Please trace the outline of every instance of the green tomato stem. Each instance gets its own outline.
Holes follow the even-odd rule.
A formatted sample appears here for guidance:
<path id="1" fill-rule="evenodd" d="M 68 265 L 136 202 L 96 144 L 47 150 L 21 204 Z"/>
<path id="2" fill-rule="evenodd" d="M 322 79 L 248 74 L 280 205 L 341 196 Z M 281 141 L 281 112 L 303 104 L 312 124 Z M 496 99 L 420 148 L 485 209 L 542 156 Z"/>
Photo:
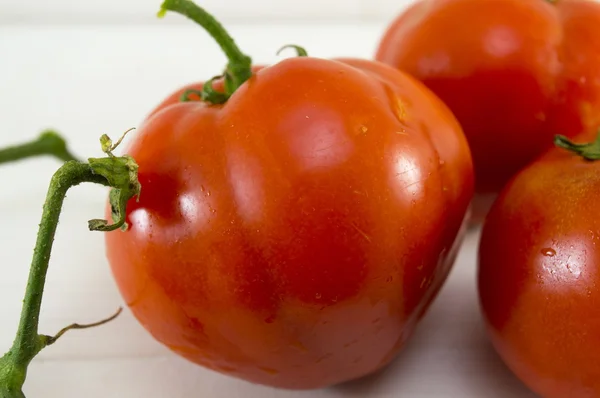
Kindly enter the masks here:
<path id="1" fill-rule="evenodd" d="M 580 156 L 584 159 L 589 161 L 600 160 L 600 129 L 594 141 L 588 143 L 578 144 L 574 143 L 566 137 L 561 135 L 556 135 L 554 141 L 555 145 L 561 148 L 565 149 L 574 153 Z"/>
<path id="2" fill-rule="evenodd" d="M 25 381 L 28 366 L 36 355 L 45 347 L 53 343 L 68 330 L 96 326 L 104 323 L 113 318 L 89 325 L 74 324 L 62 330 L 55 337 L 38 334 L 40 309 L 51 252 L 60 214 L 67 191 L 71 188 L 85 182 L 90 182 L 115 188 L 111 194 L 111 203 L 114 213 L 122 218 L 110 226 L 105 220 L 92 220 L 89 228 L 93 230 L 110 230 L 118 228 L 124 224 L 126 201 L 133 197 L 139 195 L 140 187 L 137 177 L 137 165 L 130 156 L 116 157 L 109 152 L 114 148 L 110 148 L 105 151 L 109 156 L 105 158 L 89 159 L 88 163 L 69 161 L 63 164 L 52 177 L 46 197 L 31 266 L 16 337 L 11 348 L 0 360 L 0 398 L 24 398 L 22 387 Z"/>
<path id="3" fill-rule="evenodd" d="M 225 29 L 213 16 L 190 0 L 165 0 L 159 12 L 159 17 L 163 17 L 167 11 L 172 11 L 187 17 L 202 26 L 214 39 L 219 45 L 228 59 L 228 64 L 224 73 L 225 94 L 227 99 L 245 82 L 252 76 L 252 71 L 251 67 L 252 61 L 250 57 L 241 52 L 234 40 Z M 203 100 L 216 104 L 223 103 L 223 97 L 214 95 L 211 82 L 211 88 L 204 87 L 202 96 Z"/>
<path id="4" fill-rule="evenodd" d="M 31 157 L 45 155 L 51 155 L 63 161 L 78 160 L 75 156 L 71 154 L 67 147 L 65 140 L 60 135 L 53 131 L 49 130 L 43 132 L 37 139 L 27 143 L 2 149 L 0 151 L 0 164 L 8 162 L 20 160 Z"/>

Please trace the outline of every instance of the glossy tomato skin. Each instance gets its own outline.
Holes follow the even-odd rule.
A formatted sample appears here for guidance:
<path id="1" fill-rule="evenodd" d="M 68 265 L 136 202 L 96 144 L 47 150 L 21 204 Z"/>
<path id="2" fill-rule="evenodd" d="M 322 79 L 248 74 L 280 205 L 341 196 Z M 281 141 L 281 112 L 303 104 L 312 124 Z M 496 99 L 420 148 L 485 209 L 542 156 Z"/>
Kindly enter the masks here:
<path id="1" fill-rule="evenodd" d="M 493 345 L 508 366 L 534 391 L 544 398 L 591 398 L 600 396 L 600 230 L 600 208 L 597 204 L 600 190 L 600 163 L 586 161 L 561 149 L 555 149 L 523 170 L 508 185 L 490 211 L 484 225 L 480 244 L 478 281 L 481 304 Z"/>
<path id="2" fill-rule="evenodd" d="M 458 124 L 446 107 L 421 84 L 383 64 L 353 60 L 323 60 L 305 57 L 288 59 L 259 71 L 221 107 L 198 102 L 162 104 L 142 126 L 128 151 L 138 162 L 142 193 L 139 201 L 128 204 L 128 231 L 106 236 L 108 258 L 121 293 L 137 319 L 159 341 L 191 361 L 223 373 L 257 383 L 292 389 L 313 389 L 368 375 L 387 364 L 400 350 L 446 278 L 462 236 L 465 214 L 473 193 L 472 164 L 468 147 Z"/>
<path id="3" fill-rule="evenodd" d="M 413 75 L 425 84 L 449 106 L 461 124 L 469 142 L 475 164 L 476 186 L 475 217 L 481 218 L 497 193 L 515 173 L 551 147 L 554 134 L 572 136 L 600 124 L 600 4 L 594 1 L 576 0 L 559 0 L 554 4 L 546 0 L 422 0 L 416 2 L 398 17 L 387 30 L 378 49 L 376 58 Z"/>

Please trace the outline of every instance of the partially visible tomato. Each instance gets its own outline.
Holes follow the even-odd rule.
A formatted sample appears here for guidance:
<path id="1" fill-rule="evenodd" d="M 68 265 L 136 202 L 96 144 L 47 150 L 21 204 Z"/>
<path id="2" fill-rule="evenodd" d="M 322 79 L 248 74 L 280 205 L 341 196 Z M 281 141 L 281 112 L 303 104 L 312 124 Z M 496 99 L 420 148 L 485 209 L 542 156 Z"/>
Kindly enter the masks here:
<path id="1" fill-rule="evenodd" d="M 257 383 L 292 389 L 311 389 L 347 381 L 374 372 L 389 363 L 402 348 L 449 273 L 463 236 L 465 215 L 473 194 L 473 171 L 468 145 L 456 120 L 444 104 L 419 82 L 384 64 L 360 60 L 329 60 L 298 56 L 256 71 L 220 105 L 199 101 L 178 102 L 182 89 L 161 104 L 144 123 L 127 152 L 137 160 L 142 191 L 139 201 L 128 203 L 127 232 L 106 235 L 107 255 L 120 290 L 136 318 L 159 341 L 187 359 L 217 371 Z"/>
<path id="2" fill-rule="evenodd" d="M 555 134 L 573 135 L 600 125 L 600 3 L 585 0 L 421 0 L 414 3 L 391 24 L 380 43 L 376 58 L 413 75 L 425 84 L 448 105 L 460 122 L 468 139 L 475 163 L 476 185 L 475 218 L 481 218 L 497 193 L 515 173 L 550 147 Z"/>
<path id="3" fill-rule="evenodd" d="M 479 293 L 483 312 L 493 344 L 505 362 L 531 389 L 545 398 L 594 398 L 600 396 L 600 161 L 589 162 L 562 149 L 553 149 L 521 172 L 509 183 L 492 208 L 483 227 L 479 256 Z M 600 155 L 600 140 L 588 150 Z M 588 140 L 588 136 L 579 139 Z"/>

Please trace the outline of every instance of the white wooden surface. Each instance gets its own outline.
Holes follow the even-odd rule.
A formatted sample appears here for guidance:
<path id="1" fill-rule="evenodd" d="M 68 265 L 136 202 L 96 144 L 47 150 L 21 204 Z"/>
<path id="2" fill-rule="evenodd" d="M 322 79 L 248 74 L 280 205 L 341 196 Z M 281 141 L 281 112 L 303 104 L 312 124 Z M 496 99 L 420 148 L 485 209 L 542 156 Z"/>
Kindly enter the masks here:
<path id="1" fill-rule="evenodd" d="M 415 0 L 246 0 L 197 0 L 197 2 L 225 21 L 233 21 L 241 23 L 260 23 L 266 21 L 330 21 L 387 20 L 393 14 Z M 70 24 L 155 22 L 154 15 L 163 0 L 51 0 L 29 0 L 25 1 L 9 0 L 0 0 L 0 23 Z"/>
<path id="2" fill-rule="evenodd" d="M 29 398 L 65 398 L 76 397 L 103 398 L 237 398 L 286 398 L 381 397 L 532 398 L 531 394 L 507 371 L 490 348 L 482 329 L 474 283 L 477 234 L 472 233 L 468 238 L 449 281 L 404 353 L 384 372 L 368 379 L 321 391 L 289 392 L 255 386 L 207 371 L 175 356 L 151 339 L 127 311 L 114 323 L 92 330 L 71 332 L 54 346 L 45 350 L 32 364 L 26 387 Z M 212 76 L 221 70 L 224 61 L 216 47 L 198 28 L 167 25 L 129 27 L 0 27 L 0 146 L 32 138 L 44 127 L 57 127 L 68 138 L 74 151 L 82 156 L 99 156 L 97 139 L 103 132 L 115 136 L 135 125 L 165 95 L 183 83 Z M 86 231 L 86 219 L 102 216 L 105 189 L 93 186 L 81 186 L 69 193 L 60 225 L 48 279 L 41 320 L 41 331 L 51 334 L 72 321 L 91 322 L 112 313 L 122 302 L 113 282 L 104 256 L 102 235 Z M 36 159 L 0 168 L 0 350 L 6 351 L 13 337 L 46 188 L 51 175 L 58 165 L 53 159 Z M 371 56 L 382 27 L 378 25 L 338 25 L 298 25 L 234 26 L 231 30 L 243 48 L 259 62 L 274 62 L 276 50 L 284 43 L 302 43 L 314 56 Z"/>

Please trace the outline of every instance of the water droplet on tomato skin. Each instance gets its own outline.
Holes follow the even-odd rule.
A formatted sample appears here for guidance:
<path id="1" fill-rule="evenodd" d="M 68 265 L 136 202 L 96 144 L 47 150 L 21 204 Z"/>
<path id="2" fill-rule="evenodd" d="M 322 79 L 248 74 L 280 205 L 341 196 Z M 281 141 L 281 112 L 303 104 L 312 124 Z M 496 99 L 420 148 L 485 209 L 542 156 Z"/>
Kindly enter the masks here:
<path id="1" fill-rule="evenodd" d="M 547 257 L 553 257 L 556 255 L 556 251 L 554 249 L 550 248 L 543 248 L 541 251 L 542 255 L 546 256 Z"/>

